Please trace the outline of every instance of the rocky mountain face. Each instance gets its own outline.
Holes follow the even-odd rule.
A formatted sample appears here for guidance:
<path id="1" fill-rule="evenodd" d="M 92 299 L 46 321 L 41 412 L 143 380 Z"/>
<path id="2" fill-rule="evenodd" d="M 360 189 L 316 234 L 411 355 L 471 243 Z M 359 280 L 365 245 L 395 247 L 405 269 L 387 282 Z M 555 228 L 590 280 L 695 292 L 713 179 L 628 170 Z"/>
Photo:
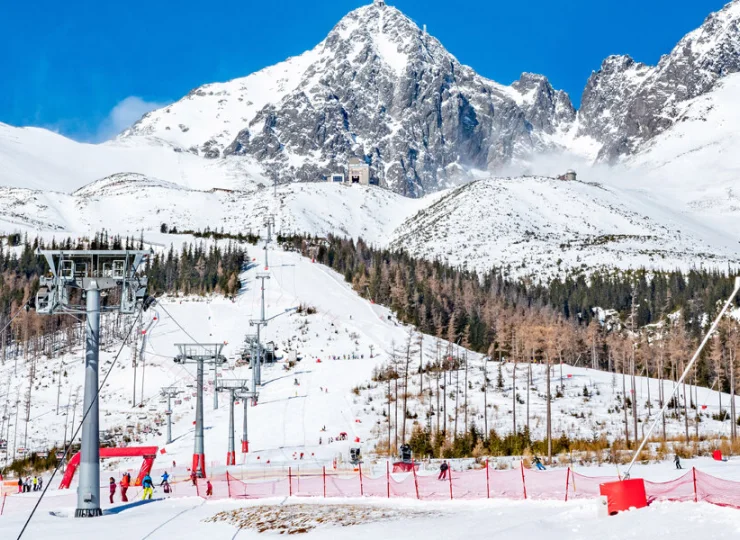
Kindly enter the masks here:
<path id="1" fill-rule="evenodd" d="M 250 156 L 261 162 L 268 177 L 276 177 L 279 182 L 319 180 L 324 175 L 343 171 L 350 156 L 362 158 L 371 165 L 371 174 L 382 184 L 402 194 L 417 196 L 446 186 L 470 169 L 491 170 L 542 151 L 560 148 L 556 136 L 568 127 L 576 114 L 566 93 L 554 90 L 544 76 L 526 74 L 510 88 L 484 78 L 457 61 L 442 45 L 398 10 L 378 1 L 347 14 L 316 48 L 296 58 L 243 79 L 196 89 L 181 101 L 146 116 L 122 136 L 152 135 L 207 158 Z M 261 91 L 270 70 L 272 80 L 282 77 L 282 84 L 271 83 L 273 92 Z"/>
<path id="2" fill-rule="evenodd" d="M 645 143 L 672 126 L 679 117 L 682 103 L 712 90 L 721 78 L 740 69 L 740 0 L 735 0 L 707 18 L 700 28 L 686 35 L 656 66 L 642 64 L 627 56 L 609 56 L 588 80 L 577 114 L 566 92 L 555 90 L 544 75 L 525 73 L 510 86 L 497 84 L 458 62 L 437 40 L 396 9 L 379 1 L 351 12 L 340 21 L 319 45 L 303 54 L 240 79 L 198 87 L 180 101 L 147 115 L 120 136 L 124 139 L 146 137 L 210 160 L 245 160 L 247 173 L 281 183 L 319 180 L 332 173 L 345 172 L 350 157 L 362 158 L 371 166 L 371 176 L 382 185 L 404 195 L 419 196 L 454 184 L 472 171 L 496 171 L 507 165 L 526 165 L 535 154 L 585 148 L 578 141 L 588 142 L 590 157 L 611 163 L 645 148 Z"/>
<path id="3" fill-rule="evenodd" d="M 681 103 L 712 90 L 722 77 L 740 70 L 740 0 L 734 0 L 719 11 L 709 15 L 701 26 L 684 37 L 669 54 L 662 57 L 657 66 L 649 66 L 636 62 L 627 56 L 613 56 L 606 59 L 598 72 L 591 74 L 583 94 L 579 114 L 579 135 L 591 136 L 602 144 L 598 158 L 612 163 L 622 156 L 638 151 L 642 144 L 673 125 L 679 117 Z"/>

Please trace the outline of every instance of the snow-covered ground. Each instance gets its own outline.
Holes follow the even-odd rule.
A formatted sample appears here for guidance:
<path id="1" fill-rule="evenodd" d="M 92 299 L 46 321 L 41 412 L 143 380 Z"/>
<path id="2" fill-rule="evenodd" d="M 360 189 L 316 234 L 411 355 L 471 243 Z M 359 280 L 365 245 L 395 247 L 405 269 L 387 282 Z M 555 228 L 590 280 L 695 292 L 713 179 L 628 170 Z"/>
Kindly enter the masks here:
<path id="1" fill-rule="evenodd" d="M 271 512 L 280 512 L 282 505 L 301 504 L 305 514 L 310 517 L 310 505 L 323 518 L 305 521 L 305 538 L 371 540 L 379 538 L 408 538 L 481 539 L 498 538 L 571 540 L 669 538 L 673 540 L 692 540 L 698 537 L 717 539 L 736 538 L 740 530 L 740 514 L 738 510 L 701 503 L 656 503 L 645 509 L 635 510 L 610 517 L 603 515 L 602 504 L 597 500 L 562 502 L 490 500 L 476 501 L 423 502 L 411 500 L 378 500 L 356 499 L 325 501 L 318 499 L 288 500 L 284 498 L 249 502 L 213 501 L 191 498 L 157 501 L 100 518 L 83 520 L 67 517 L 73 513 L 74 503 L 68 496 L 62 501 L 47 501 L 37 514 L 23 537 L 30 539 L 65 538 L 71 537 L 119 539 L 142 538 L 151 539 L 180 537 L 185 538 L 237 539 L 259 538 L 272 533 L 260 533 L 251 528 L 240 529 L 227 522 L 207 522 L 219 512 L 266 504 Z M 18 512 L 10 511 L 0 518 L 0 533 L 10 538 L 15 538 L 28 514 L 26 510 Z M 374 520 L 357 525 L 333 526 L 332 520 L 357 513 L 357 508 L 373 510 L 377 514 L 394 512 L 387 519 L 376 515 Z M 50 515 L 50 508 L 66 517 Z M 276 527 L 281 524 L 273 522 L 269 526 Z"/>
<path id="2" fill-rule="evenodd" d="M 511 275 L 536 275 L 541 278 L 571 270 L 580 271 L 604 267 L 633 268 L 642 267 L 666 269 L 707 267 L 721 269 L 740 266 L 740 248 L 732 234 L 711 228 L 663 204 L 636 195 L 634 190 L 583 182 L 566 182 L 544 177 L 488 178 L 419 199 L 410 199 L 378 187 L 320 183 L 298 183 L 282 185 L 275 190 L 268 187 L 237 190 L 199 190 L 141 174 L 128 173 L 113 175 L 91 183 L 71 193 L 0 187 L 0 231 L 63 236 L 89 235 L 100 230 L 136 236 L 157 234 L 162 224 L 182 230 L 217 230 L 258 233 L 269 213 L 275 215 L 276 229 L 284 234 L 336 235 L 363 239 L 376 246 L 402 248 L 417 256 L 442 260 L 486 273 L 492 266 L 509 269 Z"/>

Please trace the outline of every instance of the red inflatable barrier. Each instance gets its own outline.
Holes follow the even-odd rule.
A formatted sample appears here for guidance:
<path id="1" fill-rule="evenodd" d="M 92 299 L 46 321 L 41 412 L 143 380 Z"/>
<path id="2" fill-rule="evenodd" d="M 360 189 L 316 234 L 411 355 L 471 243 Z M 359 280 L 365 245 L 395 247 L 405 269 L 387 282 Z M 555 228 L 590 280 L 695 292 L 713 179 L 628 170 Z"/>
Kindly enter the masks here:
<path id="1" fill-rule="evenodd" d="M 113 448 L 100 448 L 100 458 L 125 457 L 143 457 L 144 461 L 135 481 L 134 485 L 139 487 L 143 478 L 151 471 L 154 460 L 159 447 L 153 446 L 151 447 L 135 447 Z M 80 454 L 79 452 L 70 459 L 63 478 L 59 485 L 59 489 L 68 489 L 71 483 L 77 468 L 80 462 Z"/>
<path id="2" fill-rule="evenodd" d="M 604 483 L 600 485 L 600 494 L 607 497 L 608 511 L 609 515 L 614 515 L 621 511 L 628 510 L 632 508 L 642 508 L 647 506 L 647 498 L 644 480 L 639 478 L 613 482 Z"/>

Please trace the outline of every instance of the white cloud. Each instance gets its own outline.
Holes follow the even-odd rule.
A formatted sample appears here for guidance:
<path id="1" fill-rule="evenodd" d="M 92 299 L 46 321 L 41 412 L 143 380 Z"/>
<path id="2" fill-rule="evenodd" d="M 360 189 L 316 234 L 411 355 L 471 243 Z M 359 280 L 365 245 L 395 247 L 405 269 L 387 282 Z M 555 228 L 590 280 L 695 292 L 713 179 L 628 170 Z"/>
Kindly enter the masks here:
<path id="1" fill-rule="evenodd" d="M 94 138 L 96 142 L 102 142 L 111 139 L 140 119 L 145 113 L 164 106 L 168 103 L 150 102 L 146 101 L 139 97 L 135 96 L 129 96 L 118 103 L 114 106 L 108 115 L 101 123 L 98 128 Z"/>

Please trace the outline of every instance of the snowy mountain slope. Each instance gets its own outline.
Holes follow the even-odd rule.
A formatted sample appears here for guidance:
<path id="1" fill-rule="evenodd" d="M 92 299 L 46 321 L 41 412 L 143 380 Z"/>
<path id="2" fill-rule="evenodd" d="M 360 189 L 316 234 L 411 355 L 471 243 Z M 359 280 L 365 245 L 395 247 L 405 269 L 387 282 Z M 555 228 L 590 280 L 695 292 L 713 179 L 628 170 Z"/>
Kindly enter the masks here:
<path id="1" fill-rule="evenodd" d="M 277 230 L 287 233 L 309 234 L 324 236 L 331 233 L 351 237 L 361 237 L 376 245 L 384 245 L 396 227 L 416 211 L 435 199 L 410 199 L 380 188 L 342 185 L 331 183 L 291 184 L 279 186 L 275 196 L 272 188 L 253 189 L 248 191 L 228 191 L 222 190 L 200 191 L 188 189 L 176 184 L 136 174 L 117 174 L 89 184 L 71 194 L 0 187 L 0 231 L 22 230 L 34 232 L 61 231 L 75 234 L 90 234 L 105 229 L 113 233 L 130 234 L 159 231 L 161 224 L 181 230 L 223 230 L 234 233 L 258 232 L 268 214 L 275 215 Z"/>
<path id="2" fill-rule="evenodd" d="M 722 79 L 713 91 L 683 103 L 677 109 L 677 121 L 673 126 L 653 139 L 642 151 L 630 158 L 628 164 L 634 170 L 637 178 L 646 178 L 652 184 L 660 185 L 660 190 L 677 201 L 677 207 L 685 206 L 687 211 L 728 231 L 736 230 L 735 223 L 740 212 L 740 185 L 738 178 L 740 159 L 737 150 L 740 146 L 740 107 L 737 102 L 740 95 L 740 74 L 732 74 Z M 636 184 L 628 177 L 624 177 L 625 184 Z"/>
<path id="3" fill-rule="evenodd" d="M 388 361 L 393 347 L 403 348 L 411 328 L 397 323 L 388 310 L 357 297 L 339 274 L 294 253 L 270 251 L 270 278 L 266 283 L 266 307 L 268 317 L 303 303 L 317 308 L 316 315 L 287 314 L 273 320 L 263 331 L 265 341 L 274 341 L 283 360 L 265 367 L 258 406 L 249 408 L 250 452 L 245 459 L 249 465 L 293 463 L 303 451 L 308 461 L 332 459 L 347 452 L 357 436 L 367 454 L 386 433 L 383 389 L 370 381 L 373 368 Z M 166 446 L 167 459 L 187 464 L 193 449 L 194 368 L 173 363 L 175 344 L 192 341 L 225 343 L 224 353 L 230 361 L 218 376 L 251 380 L 250 369 L 233 364 L 246 334 L 251 331 L 246 321 L 259 315 L 259 286 L 254 274 L 265 264 L 260 250 L 253 250 L 258 263 L 243 275 L 245 288 L 234 302 L 221 298 L 166 298 L 145 314 L 142 329 L 155 317 L 157 323 L 150 328 L 143 359 L 139 358 L 136 393 L 143 406 L 131 407 L 134 375 L 130 345 L 126 347 L 101 395 L 101 428 L 119 441 L 124 435 L 136 443 Z M 80 351 L 72 351 L 60 359 L 37 361 L 27 440 L 22 416 L 10 438 L 16 448 L 45 449 L 64 440 L 65 424 L 71 434 L 72 414 L 79 423 L 82 403 L 74 398 L 84 374 Z M 553 400 L 553 433 L 590 438 L 597 432 L 612 437 L 622 437 L 623 419 L 619 408 L 621 384 L 612 374 L 578 367 L 555 366 L 552 384 L 563 385 L 563 397 Z M 481 428 L 485 423 L 503 433 L 510 431 L 513 364 L 502 364 L 503 388 L 489 387 L 487 418 L 483 419 L 483 361 L 479 354 L 468 353 L 467 391 L 463 371 L 455 372 L 446 393 L 467 392 L 469 400 L 468 419 Z M 205 391 L 206 455 L 209 462 L 223 463 L 226 454 L 228 409 L 222 396 L 218 409 L 213 409 L 213 389 L 209 382 Z M 7 382 L 0 391 L 3 403 L 8 398 L 12 412 L 14 400 L 27 391 L 29 363 L 9 359 L 0 369 L 2 380 Z M 720 395 L 708 389 L 689 388 L 698 403 L 704 405 L 700 430 L 703 435 L 726 434 L 729 426 L 711 419 L 718 410 Z M 529 419 L 533 437 L 544 437 L 544 366 L 534 365 Z M 185 391 L 173 411 L 173 444 L 165 445 L 163 421 L 166 404 L 159 396 L 161 387 L 174 385 Z M 648 385 L 654 402 L 659 381 L 637 377 L 637 391 L 641 424 L 646 419 Z M 426 426 L 425 414 L 432 401 L 412 398 L 409 431 L 415 422 Z M 424 363 L 434 362 L 439 353 L 437 340 L 427 335 L 423 338 Z M 119 343 L 106 342 L 101 353 L 101 371 L 108 371 Z M 518 365 L 517 390 L 523 399 L 527 389 L 523 364 Z M 669 418 L 668 432 L 682 434 L 683 421 Z M 498 362 L 487 363 L 488 379 L 497 380 Z M 294 350 L 301 359 L 292 369 L 284 359 Z M 348 432 L 350 440 L 327 443 L 341 431 Z M 526 424 L 525 407 L 517 407 L 518 425 Z M 418 375 L 410 379 L 411 394 L 416 394 Z M 241 426 L 242 406 L 237 407 L 237 426 Z M 56 413 L 56 395 L 61 395 L 60 415 Z M 729 397 L 722 394 L 722 404 L 726 409 Z M 448 398 L 447 413 L 452 415 L 452 402 Z M 583 395 L 584 385 L 589 389 L 589 397 Z M 66 374 L 58 378 L 60 365 Z M 665 382 L 667 392 L 672 390 L 670 382 Z"/>
<path id="4" fill-rule="evenodd" d="M 206 157 L 247 155 L 255 158 L 282 181 L 319 179 L 323 175 L 343 170 L 349 157 L 362 157 L 372 164 L 373 174 L 390 188 L 403 194 L 420 195 L 448 185 L 470 169 L 490 170 L 516 159 L 522 160 L 534 152 L 559 148 L 554 132 L 563 132 L 576 114 L 566 93 L 555 91 L 545 77 L 527 74 L 509 88 L 484 78 L 457 61 L 441 44 L 399 11 L 380 2 L 354 10 L 344 17 L 318 46 L 300 56 L 241 79 L 197 88 L 182 100 L 148 115 L 121 135 L 122 140 L 151 135 Z"/>
<path id="5" fill-rule="evenodd" d="M 216 162 L 204 160 L 185 152 L 177 152 L 171 145 L 160 140 L 141 138 L 136 140 L 116 141 L 96 145 L 76 142 L 48 130 L 37 128 L 18 128 L 0 123 L 0 186 L 47 190 L 68 193 L 96 180 L 116 173 L 136 173 L 164 179 L 170 182 L 198 189 L 208 189 L 213 187 L 232 188 L 242 188 L 266 181 L 261 174 L 261 168 L 248 157 Z"/>
<path id="6" fill-rule="evenodd" d="M 278 186 L 277 197 L 271 188 L 242 191 L 199 191 L 137 174 L 119 174 L 94 182 L 69 195 L 0 187 L 0 230 L 89 235 L 101 230 L 128 235 L 157 233 L 162 224 L 181 230 L 222 230 L 229 232 L 258 232 L 269 214 L 275 215 L 277 232 L 324 236 L 330 234 L 363 239 L 376 246 L 402 248 L 419 257 L 443 260 L 485 272 L 493 266 L 510 267 L 511 275 L 550 274 L 570 270 L 589 270 L 606 266 L 622 268 L 644 267 L 666 269 L 706 266 L 722 268 L 740 263 L 740 250 L 733 236 L 711 229 L 648 198 L 639 191 L 580 182 L 568 182 L 539 177 L 491 178 L 414 200 L 375 186 L 349 186 L 332 183 L 297 183 Z"/>
<path id="7" fill-rule="evenodd" d="M 474 182 L 453 190 L 405 222 L 396 232 L 392 245 L 405 248 L 417 255 L 428 258 L 437 258 L 483 272 L 493 265 L 510 268 L 513 274 L 548 273 L 566 269 L 594 268 L 604 266 L 627 268 L 641 267 L 686 268 L 707 264 L 720 267 L 740 263 L 740 253 L 734 239 L 697 224 L 687 217 L 648 201 L 643 197 L 619 188 L 581 182 L 567 182 L 549 178 L 524 177 L 520 178 L 495 178 Z"/>
<path id="8" fill-rule="evenodd" d="M 655 67 L 637 63 L 627 56 L 616 56 L 607 58 L 599 71 L 592 74 L 583 93 L 579 115 L 579 133 L 598 139 L 603 144 L 599 156 L 606 161 L 613 161 L 621 156 L 639 151 L 644 143 L 672 126 L 680 119 L 681 103 L 711 91 L 724 76 L 740 71 L 740 0 L 732 0 L 719 11 L 709 15 L 700 27 L 684 36 L 669 54 L 663 56 Z"/>

